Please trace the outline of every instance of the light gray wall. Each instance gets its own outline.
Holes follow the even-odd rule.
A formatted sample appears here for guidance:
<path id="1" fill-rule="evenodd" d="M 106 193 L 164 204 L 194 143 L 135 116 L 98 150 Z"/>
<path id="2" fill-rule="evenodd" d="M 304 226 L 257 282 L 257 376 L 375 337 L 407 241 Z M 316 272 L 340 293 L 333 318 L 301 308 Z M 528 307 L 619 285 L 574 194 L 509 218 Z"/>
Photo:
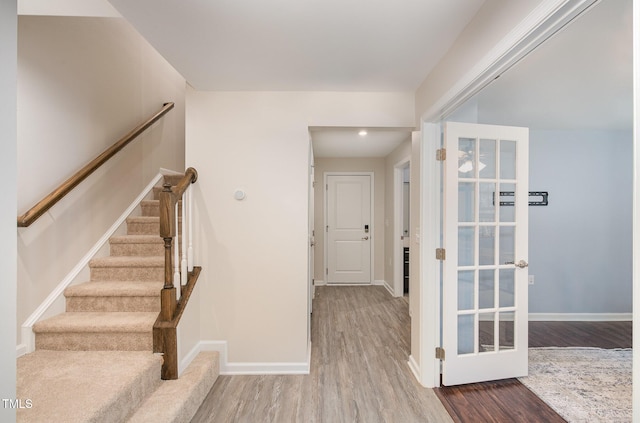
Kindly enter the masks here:
<path id="1" fill-rule="evenodd" d="M 17 257 L 16 248 L 16 217 L 17 141 L 16 109 L 17 97 L 16 81 L 17 77 L 17 24 L 16 1 L 10 0 L 0 2 L 0 72 L 0 90 L 2 97 L 0 104 L 0 134 L 2 141 L 2 154 L 0 154 L 0 169 L 3 186 L 3 198 L 0 210 L 0 238 L 5 246 L 0 255 L 0 266 L 2 270 L 2 293 L 0 301 L 0 376 L 0 399 L 16 398 L 16 362 L 15 358 L 16 316 Z M 15 410 L 0 406 L 0 421 L 7 422 L 15 421 Z"/>
<path id="2" fill-rule="evenodd" d="M 632 303 L 632 131 L 554 131 L 532 130 L 530 134 L 530 191 L 549 191 L 549 205 L 545 207 L 529 206 L 529 274 L 535 276 L 535 284 L 529 287 L 529 313 L 631 313 Z"/>

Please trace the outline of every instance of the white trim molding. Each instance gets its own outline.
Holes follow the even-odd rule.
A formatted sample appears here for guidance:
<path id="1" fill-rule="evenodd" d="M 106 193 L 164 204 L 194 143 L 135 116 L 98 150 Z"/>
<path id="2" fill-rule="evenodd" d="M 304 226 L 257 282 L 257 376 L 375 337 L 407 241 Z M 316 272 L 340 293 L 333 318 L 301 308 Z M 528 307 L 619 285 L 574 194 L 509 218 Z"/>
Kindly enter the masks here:
<path id="1" fill-rule="evenodd" d="M 512 67 L 536 48 L 563 28 L 576 17 L 598 2 L 600 0 L 543 0 L 532 12 L 486 54 L 481 60 L 422 115 L 424 121 L 436 123 L 451 113 L 494 80 Z"/>
<path id="2" fill-rule="evenodd" d="M 419 381 L 421 380 L 420 369 L 419 365 L 416 362 L 413 356 L 411 354 L 407 363 L 409 367 L 415 378 Z"/>
<path id="3" fill-rule="evenodd" d="M 629 312 L 630 313 L 529 313 L 528 317 L 530 321 L 584 321 L 593 322 L 616 321 L 632 321 L 633 317 L 633 313 Z"/>
<path id="4" fill-rule="evenodd" d="M 307 359 L 303 362 L 272 362 L 268 363 L 252 362 L 228 362 L 227 341 L 200 341 L 187 355 L 183 361 L 186 362 L 187 358 L 194 359 L 201 351 L 218 351 L 220 354 L 220 375 L 302 375 L 310 373 L 311 353 L 311 342 L 309 342 L 307 349 Z"/>

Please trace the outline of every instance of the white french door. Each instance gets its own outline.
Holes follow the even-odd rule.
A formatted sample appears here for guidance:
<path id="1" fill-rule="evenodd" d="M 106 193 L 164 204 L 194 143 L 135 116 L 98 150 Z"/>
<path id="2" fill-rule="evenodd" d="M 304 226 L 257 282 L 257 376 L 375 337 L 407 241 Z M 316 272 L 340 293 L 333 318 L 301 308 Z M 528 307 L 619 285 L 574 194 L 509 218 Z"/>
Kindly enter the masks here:
<path id="1" fill-rule="evenodd" d="M 371 245 L 372 241 L 371 208 L 371 175 L 343 175 L 326 175 L 326 206 L 327 220 L 326 224 L 327 254 L 327 269 L 326 273 L 327 283 L 335 284 L 340 283 L 350 284 L 371 283 Z"/>
<path id="2" fill-rule="evenodd" d="M 447 386 L 528 375 L 528 363 L 528 128 L 522 128 L 448 122 L 444 126 L 446 152 L 444 184 L 444 243 L 446 254 L 443 271 L 443 346 L 445 353 L 443 364 L 443 384 Z"/>

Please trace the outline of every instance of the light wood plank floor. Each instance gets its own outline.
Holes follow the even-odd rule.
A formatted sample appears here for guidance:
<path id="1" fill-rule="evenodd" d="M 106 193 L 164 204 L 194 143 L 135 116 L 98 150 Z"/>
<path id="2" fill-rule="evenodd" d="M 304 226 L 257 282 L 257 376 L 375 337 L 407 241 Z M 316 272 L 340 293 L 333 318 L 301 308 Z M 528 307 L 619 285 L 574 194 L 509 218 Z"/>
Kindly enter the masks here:
<path id="1" fill-rule="evenodd" d="M 329 423 L 348 422 L 439 422 L 452 422 L 451 418 L 433 390 L 420 387 L 407 365 L 410 348 L 410 321 L 406 299 L 393 297 L 381 286 L 354 287 L 322 287 L 316 288 L 312 320 L 312 341 L 311 374 L 302 376 L 220 376 L 191 423 L 212 422 L 325 422 Z"/>

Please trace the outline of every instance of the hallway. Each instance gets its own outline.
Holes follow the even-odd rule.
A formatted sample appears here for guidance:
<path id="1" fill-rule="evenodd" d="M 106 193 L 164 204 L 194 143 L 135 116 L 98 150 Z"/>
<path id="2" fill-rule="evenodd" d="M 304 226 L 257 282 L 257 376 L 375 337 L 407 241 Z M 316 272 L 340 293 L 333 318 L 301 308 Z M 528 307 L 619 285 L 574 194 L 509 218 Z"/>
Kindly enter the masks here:
<path id="1" fill-rule="evenodd" d="M 313 307 L 311 371 L 310 375 L 264 376 L 220 376 L 191 423 L 218 422 L 416 422 L 445 422 L 452 420 L 432 390 L 421 387 L 412 374 L 407 363 L 410 347 L 410 321 L 406 299 L 392 297 L 383 286 L 343 287 L 317 286 Z"/>

